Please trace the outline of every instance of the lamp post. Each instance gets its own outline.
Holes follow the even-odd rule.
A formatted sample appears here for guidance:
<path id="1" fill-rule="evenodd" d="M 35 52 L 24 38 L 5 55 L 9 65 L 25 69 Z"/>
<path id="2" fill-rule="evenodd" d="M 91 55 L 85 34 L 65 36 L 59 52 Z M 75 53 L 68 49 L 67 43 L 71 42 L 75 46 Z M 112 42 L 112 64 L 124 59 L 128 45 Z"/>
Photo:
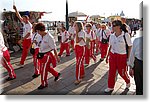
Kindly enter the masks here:
<path id="1" fill-rule="evenodd" d="M 69 24 L 68 11 L 68 0 L 66 0 L 66 30 L 70 29 L 69 28 Z"/>

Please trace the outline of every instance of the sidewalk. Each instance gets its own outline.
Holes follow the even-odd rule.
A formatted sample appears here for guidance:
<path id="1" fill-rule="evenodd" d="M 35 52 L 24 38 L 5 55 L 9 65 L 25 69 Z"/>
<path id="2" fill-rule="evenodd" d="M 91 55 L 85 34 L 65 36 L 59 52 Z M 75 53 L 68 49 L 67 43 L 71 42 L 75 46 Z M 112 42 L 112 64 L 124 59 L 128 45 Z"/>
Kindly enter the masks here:
<path id="1" fill-rule="evenodd" d="M 104 95 L 104 89 L 107 88 L 107 84 L 108 68 L 108 64 L 106 64 L 104 60 L 102 63 L 98 62 L 96 64 L 92 64 L 95 63 L 91 61 L 91 65 L 85 68 L 85 77 L 82 82 L 82 83 L 76 86 L 75 84 L 74 86 L 75 76 L 75 57 L 73 53 L 71 56 L 61 58 L 61 61 L 55 69 L 61 73 L 61 75 L 60 79 L 56 82 L 52 81 L 54 80 L 54 78 L 50 73 L 48 79 L 49 84 L 48 88 L 46 88 L 42 90 L 37 90 L 37 88 L 40 84 L 40 77 L 36 78 L 37 79 L 32 79 L 32 77 L 34 70 L 31 56 L 28 57 L 25 65 L 24 68 L 18 68 L 13 64 L 15 71 L 17 75 L 17 79 L 7 82 L 3 80 L 7 79 L 6 78 L 6 74 L 8 73 L 4 73 L 4 77 L 0 79 L 2 80 L 0 81 L 4 81 L 4 82 L 3 83 L 0 87 L 4 89 L 3 93 L 1 94 L 46 94 L 44 95 L 51 94 L 67 94 L 71 95 L 78 94 L 90 94 Z M 117 94 L 126 94 L 130 95 L 135 94 L 135 86 L 132 78 L 130 90 L 124 90 L 125 86 L 125 82 L 119 76 L 115 86 L 115 89 L 112 94 L 116 95 Z M 12 64 L 13 63 L 17 62 L 18 58 L 17 59 L 13 60 Z M 99 61 L 100 56 L 101 55 L 97 56 Z"/>

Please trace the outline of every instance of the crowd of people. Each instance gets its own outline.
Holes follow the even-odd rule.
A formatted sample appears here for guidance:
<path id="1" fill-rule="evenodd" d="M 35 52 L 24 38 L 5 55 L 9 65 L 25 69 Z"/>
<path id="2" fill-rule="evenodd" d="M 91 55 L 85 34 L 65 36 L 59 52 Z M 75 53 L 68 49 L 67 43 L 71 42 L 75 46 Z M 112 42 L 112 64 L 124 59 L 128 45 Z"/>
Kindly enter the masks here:
<path id="1" fill-rule="evenodd" d="M 64 52 L 65 49 L 66 53 L 66 57 L 69 56 L 71 51 L 75 53 L 76 61 L 76 79 L 74 83 L 76 85 L 80 84 L 80 83 L 85 76 L 85 69 L 84 67 L 90 65 L 90 59 L 93 59 L 94 63 L 98 62 L 96 54 L 100 53 L 101 57 L 99 61 L 106 61 L 106 63 L 109 63 L 108 86 L 109 87 L 103 91 L 108 92 L 112 92 L 114 89 L 116 76 L 117 76 L 116 72 L 123 78 L 126 83 L 126 88 L 130 88 L 130 80 L 129 76 L 127 72 L 128 71 L 127 67 L 130 66 L 130 75 L 135 77 L 136 89 L 136 94 L 143 94 L 143 90 L 142 67 L 141 63 L 143 63 L 142 55 L 142 51 L 138 51 L 140 49 L 136 46 L 132 48 L 131 35 L 131 31 L 130 27 L 126 23 L 126 19 L 124 18 L 107 23 L 109 24 L 101 23 L 94 24 L 91 22 L 70 21 L 70 25 L 71 24 L 67 32 L 66 27 L 62 25 L 59 30 L 60 30 L 61 39 L 60 44 L 60 51 L 58 54 L 56 47 L 55 39 L 50 33 L 46 31 L 45 25 L 41 22 L 32 24 L 29 21 L 29 16 L 23 16 L 21 17 L 15 5 L 12 7 L 15 11 L 17 16 L 23 24 L 24 31 L 22 39 L 18 43 L 22 44 L 23 49 L 22 52 L 21 60 L 18 66 L 23 67 L 26 58 L 29 51 L 33 56 L 34 69 L 34 73 L 32 77 L 35 78 L 41 75 L 41 84 L 37 89 L 42 89 L 48 87 L 48 71 L 55 77 L 54 82 L 58 80 L 61 74 L 54 69 L 57 65 L 57 62 L 60 62 L 60 58 Z M 16 78 L 16 75 L 12 66 L 10 62 L 10 56 L 6 46 L 4 44 L 3 37 L 0 33 L 0 54 L 3 56 L 1 61 L 3 66 L 8 70 L 9 74 L 8 81 Z M 138 49 L 136 54 L 134 48 L 136 47 Z M 138 72 L 136 67 L 138 66 Z M 140 66 L 137 64 L 140 63 Z"/>

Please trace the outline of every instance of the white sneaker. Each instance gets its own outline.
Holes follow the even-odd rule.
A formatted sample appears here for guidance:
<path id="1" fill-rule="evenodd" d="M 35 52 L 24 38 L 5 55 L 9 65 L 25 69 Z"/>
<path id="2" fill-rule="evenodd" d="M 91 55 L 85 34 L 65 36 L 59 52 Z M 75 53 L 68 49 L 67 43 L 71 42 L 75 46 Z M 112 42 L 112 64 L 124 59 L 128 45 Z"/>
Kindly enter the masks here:
<path id="1" fill-rule="evenodd" d="M 114 90 L 113 88 L 107 88 L 104 90 L 107 94 L 108 93 Z"/>
<path id="2" fill-rule="evenodd" d="M 18 67 L 23 68 L 25 66 L 19 63 L 15 65 L 20 66 Z"/>
<path id="3" fill-rule="evenodd" d="M 93 62 L 96 64 L 97 60 L 97 59 Z"/>
<path id="4" fill-rule="evenodd" d="M 129 83 L 127 84 L 126 85 L 126 89 L 130 89 L 128 88 L 132 85 Z"/>

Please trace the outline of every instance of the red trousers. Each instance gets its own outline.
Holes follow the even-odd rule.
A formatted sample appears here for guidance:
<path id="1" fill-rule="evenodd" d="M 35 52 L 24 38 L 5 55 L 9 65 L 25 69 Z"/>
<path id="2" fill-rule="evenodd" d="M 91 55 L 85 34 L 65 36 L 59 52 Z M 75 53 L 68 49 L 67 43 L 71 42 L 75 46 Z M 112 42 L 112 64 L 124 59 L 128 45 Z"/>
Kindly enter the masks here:
<path id="1" fill-rule="evenodd" d="M 83 78 L 85 73 L 84 72 L 84 62 L 85 50 L 85 46 L 81 46 L 77 45 L 75 47 L 76 61 L 76 80 L 82 79 Z"/>
<path id="2" fill-rule="evenodd" d="M 8 50 L 7 50 L 3 52 L 3 56 L 1 62 L 4 68 L 6 68 L 9 74 L 9 77 L 12 78 L 16 78 L 16 73 L 15 75 L 14 69 L 11 64 L 10 61 L 10 55 Z"/>
<path id="3" fill-rule="evenodd" d="M 85 64 L 89 64 L 90 60 L 90 50 L 86 45 L 85 50 Z"/>
<path id="4" fill-rule="evenodd" d="M 96 53 L 100 52 L 100 45 L 101 45 L 100 41 L 97 41 L 96 44 Z"/>
<path id="5" fill-rule="evenodd" d="M 37 75 L 40 74 L 40 62 L 37 58 L 37 54 L 39 53 L 39 48 L 37 48 L 36 47 L 35 52 L 33 56 L 34 69 L 35 72 L 33 72 Z"/>
<path id="6" fill-rule="evenodd" d="M 102 41 L 100 46 L 101 52 L 101 58 L 104 58 L 106 56 L 108 47 L 108 44 L 103 44 Z"/>
<path id="7" fill-rule="evenodd" d="M 74 49 L 74 40 L 71 40 L 70 43 L 73 49 Z"/>
<path id="8" fill-rule="evenodd" d="M 61 43 L 60 48 L 60 52 L 61 53 L 57 54 L 61 56 L 63 54 L 64 50 L 66 50 L 66 54 L 69 55 L 70 55 L 70 51 L 69 48 L 70 50 L 69 43 Z"/>
<path id="9" fill-rule="evenodd" d="M 90 50 L 86 45 L 85 54 L 85 64 L 89 64 L 90 60 L 90 56 L 95 62 L 96 60 L 96 56 L 94 54 L 94 49 L 95 41 L 91 41 L 90 44 Z"/>
<path id="10" fill-rule="evenodd" d="M 126 54 L 122 55 L 120 54 L 116 54 L 110 53 L 109 62 L 109 69 L 108 84 L 108 88 L 114 88 L 116 75 L 116 71 L 118 70 L 119 75 L 124 79 L 127 84 L 131 82 L 130 81 L 129 77 L 127 73 L 127 67 L 126 69 L 127 65 L 127 62 L 126 64 L 127 60 L 127 55 Z"/>
<path id="11" fill-rule="evenodd" d="M 24 41 L 23 39 L 22 47 L 23 45 L 23 49 L 20 63 L 21 64 L 23 65 L 25 60 L 26 60 L 26 58 L 28 54 L 29 49 L 31 45 L 31 39 L 25 39 Z"/>
<path id="12" fill-rule="evenodd" d="M 90 42 L 90 46 L 91 44 L 90 49 L 90 56 L 95 62 L 96 60 L 96 56 L 94 54 L 95 44 L 95 40 L 94 40 Z"/>
<path id="13" fill-rule="evenodd" d="M 54 70 L 54 66 L 53 68 L 50 64 L 54 63 L 54 60 L 56 65 L 56 59 L 53 58 L 55 58 L 51 52 L 47 52 L 49 53 L 46 53 L 42 59 L 40 59 L 40 66 L 41 80 L 42 86 L 48 85 L 48 79 L 47 81 L 48 73 L 49 71 L 53 76 L 57 77 L 58 76 L 58 72 Z"/>
<path id="14" fill-rule="evenodd" d="M 91 51 L 88 47 L 85 47 L 85 64 L 89 64 L 90 62 L 90 56 L 95 62 L 96 60 L 96 56 L 94 54 L 90 54 L 90 50 Z"/>

